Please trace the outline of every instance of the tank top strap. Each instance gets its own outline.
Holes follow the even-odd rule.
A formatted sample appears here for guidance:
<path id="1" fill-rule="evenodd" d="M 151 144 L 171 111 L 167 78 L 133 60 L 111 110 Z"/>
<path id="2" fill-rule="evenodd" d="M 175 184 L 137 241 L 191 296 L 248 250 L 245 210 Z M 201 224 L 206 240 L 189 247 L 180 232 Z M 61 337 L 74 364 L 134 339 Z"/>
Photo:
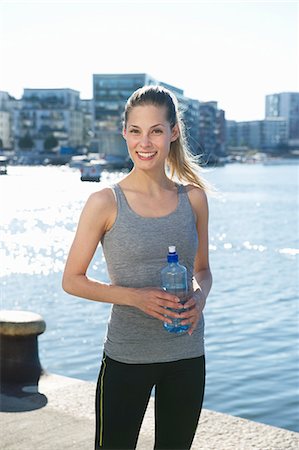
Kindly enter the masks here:
<path id="1" fill-rule="evenodd" d="M 179 183 L 175 183 L 177 187 L 179 195 L 180 194 L 184 194 L 186 191 L 185 186 L 183 184 Z"/>
<path id="2" fill-rule="evenodd" d="M 123 209 L 126 204 L 127 204 L 126 199 L 122 190 L 118 184 L 116 183 L 110 186 L 113 191 L 116 199 L 118 210 Z"/>
<path id="3" fill-rule="evenodd" d="M 186 186 L 185 185 L 180 183 L 176 183 L 178 190 L 178 195 L 182 195 L 181 196 L 186 198 L 189 199 L 187 192 Z"/>
<path id="4" fill-rule="evenodd" d="M 179 205 L 184 209 L 186 214 L 190 212 L 191 211 L 195 221 L 197 220 L 196 215 L 191 204 L 187 190 L 186 185 L 182 184 L 177 184 L 178 188 L 178 194 L 181 199 L 181 201 L 179 201 Z"/>

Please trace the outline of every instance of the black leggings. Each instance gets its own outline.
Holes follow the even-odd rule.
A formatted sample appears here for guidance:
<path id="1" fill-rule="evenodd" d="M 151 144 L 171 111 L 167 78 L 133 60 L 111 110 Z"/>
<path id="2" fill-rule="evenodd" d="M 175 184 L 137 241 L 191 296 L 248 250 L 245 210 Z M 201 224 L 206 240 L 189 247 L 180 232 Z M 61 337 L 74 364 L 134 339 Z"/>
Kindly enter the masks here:
<path id="1" fill-rule="evenodd" d="M 153 386 L 155 386 L 155 450 L 187 450 L 191 447 L 201 411 L 204 393 L 205 379 L 205 356 L 171 362 L 147 364 L 127 364 L 115 361 L 104 354 L 98 379 L 96 395 L 96 426 L 95 449 L 135 450 L 141 425 L 150 397 Z"/>

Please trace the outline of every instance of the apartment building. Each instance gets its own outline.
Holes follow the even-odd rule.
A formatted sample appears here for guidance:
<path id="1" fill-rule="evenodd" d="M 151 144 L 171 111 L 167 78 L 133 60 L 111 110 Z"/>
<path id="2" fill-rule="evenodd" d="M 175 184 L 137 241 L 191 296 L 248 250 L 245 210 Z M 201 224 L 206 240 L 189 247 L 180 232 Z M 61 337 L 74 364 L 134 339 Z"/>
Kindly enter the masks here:
<path id="1" fill-rule="evenodd" d="M 80 108 L 83 114 L 83 145 L 88 149 L 93 138 L 93 99 L 80 99 Z"/>
<path id="2" fill-rule="evenodd" d="M 275 118 L 278 119 L 279 117 L 285 119 L 286 123 L 287 139 L 289 147 L 299 147 L 299 92 L 283 92 L 279 93 L 271 94 L 266 96 L 265 105 L 265 117 L 271 119 Z"/>
<path id="3" fill-rule="evenodd" d="M 289 145 L 288 132 L 288 122 L 282 117 L 271 117 L 273 118 L 267 117 L 262 122 L 262 129 L 261 148 L 265 149 L 278 148 Z"/>
<path id="4" fill-rule="evenodd" d="M 287 144 L 287 123 L 285 119 L 280 117 L 274 117 L 262 120 L 237 122 L 235 121 L 227 121 L 226 125 L 227 129 L 227 145 L 228 149 L 235 148 L 253 149 L 257 150 L 270 151 L 278 149 Z"/>
<path id="5" fill-rule="evenodd" d="M 0 149 L 9 150 L 13 148 L 13 138 L 12 119 L 13 111 L 16 106 L 17 100 L 4 91 L 0 91 Z"/>
<path id="6" fill-rule="evenodd" d="M 9 149 L 11 146 L 11 117 L 9 112 L 0 110 L 0 149 Z"/>
<path id="7" fill-rule="evenodd" d="M 127 156 L 127 149 L 126 144 L 122 136 L 122 116 L 126 102 L 132 93 L 137 89 L 147 84 L 156 84 L 156 80 L 144 73 L 138 74 L 93 74 L 93 138 L 91 144 L 92 150 L 104 155 Z"/>
<path id="8" fill-rule="evenodd" d="M 225 145 L 226 126 L 225 123 L 225 114 L 223 110 L 218 109 L 218 105 L 216 101 L 212 101 L 208 102 L 199 102 L 199 138 L 200 146 L 204 151 L 205 155 L 211 158 L 219 156 L 223 156 L 226 154 Z"/>
<path id="9" fill-rule="evenodd" d="M 58 146 L 63 146 L 76 148 L 83 145 L 83 113 L 80 108 L 80 103 L 79 92 L 71 89 L 24 89 L 24 93 L 21 101 L 21 105 L 20 109 L 14 111 L 14 130 L 16 143 L 15 148 L 19 149 L 20 139 L 26 136 L 32 140 L 32 149 L 38 152 L 45 152 L 45 142 L 49 137 L 56 138 Z"/>

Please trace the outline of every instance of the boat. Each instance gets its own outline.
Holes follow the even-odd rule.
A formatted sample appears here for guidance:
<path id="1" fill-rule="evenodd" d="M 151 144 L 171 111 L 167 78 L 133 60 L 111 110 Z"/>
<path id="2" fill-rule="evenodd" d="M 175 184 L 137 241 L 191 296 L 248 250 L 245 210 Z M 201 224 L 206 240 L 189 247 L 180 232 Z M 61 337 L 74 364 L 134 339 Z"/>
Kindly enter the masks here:
<path id="1" fill-rule="evenodd" d="M 81 181 L 85 181 L 98 182 L 100 181 L 102 171 L 104 170 L 106 165 L 103 161 L 99 160 L 89 160 L 91 161 L 83 162 L 82 161 L 80 169 L 81 175 Z"/>
<path id="2" fill-rule="evenodd" d="M 5 175 L 7 174 L 7 170 L 8 158 L 5 156 L 0 156 L 0 175 Z"/>

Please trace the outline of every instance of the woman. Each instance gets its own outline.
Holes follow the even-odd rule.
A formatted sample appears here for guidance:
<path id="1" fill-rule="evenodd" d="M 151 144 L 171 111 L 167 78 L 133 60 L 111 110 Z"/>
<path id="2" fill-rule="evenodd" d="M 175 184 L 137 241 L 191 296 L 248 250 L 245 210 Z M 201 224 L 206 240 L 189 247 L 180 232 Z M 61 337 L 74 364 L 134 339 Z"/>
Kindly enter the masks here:
<path id="1" fill-rule="evenodd" d="M 194 437 L 203 401 L 205 377 L 204 332 L 203 309 L 212 284 L 208 252 L 208 207 L 207 198 L 208 184 L 197 174 L 199 169 L 192 160 L 185 143 L 183 124 L 179 116 L 177 100 L 170 91 L 159 86 L 146 86 L 133 93 L 127 102 L 124 117 L 123 134 L 134 166 L 130 173 L 114 186 L 102 189 L 89 197 L 82 212 L 75 237 L 66 264 L 63 279 L 63 287 L 68 293 L 91 300 L 113 304 L 104 346 L 104 352 L 96 391 L 96 449 L 135 449 L 141 424 L 152 390 L 155 385 L 155 449 L 190 449 Z M 185 305 L 180 304 L 177 297 L 160 289 L 160 271 L 166 264 L 168 245 L 176 245 L 181 263 L 187 267 L 191 293 Z M 87 278 L 86 271 L 100 241 L 102 246 L 112 284 L 107 284 Z M 169 334 L 163 327 L 163 321 L 171 322 L 172 317 L 182 319 L 181 323 L 190 325 L 188 332 L 181 335 Z M 184 186 L 173 181 L 174 174 L 180 180 L 189 183 Z M 165 307 L 173 309 L 167 311 L 167 319 L 165 315 Z"/>

